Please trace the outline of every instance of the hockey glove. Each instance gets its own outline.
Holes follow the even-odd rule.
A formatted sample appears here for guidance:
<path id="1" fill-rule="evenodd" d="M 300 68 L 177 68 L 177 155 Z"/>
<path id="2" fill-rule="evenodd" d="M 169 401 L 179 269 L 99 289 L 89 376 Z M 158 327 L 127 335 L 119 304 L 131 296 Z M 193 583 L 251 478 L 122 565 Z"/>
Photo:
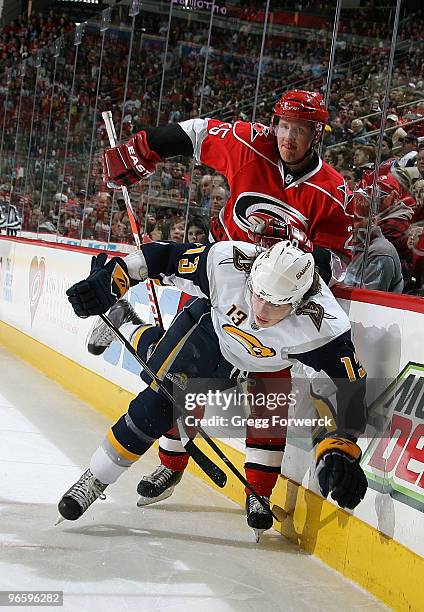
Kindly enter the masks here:
<path id="1" fill-rule="evenodd" d="M 104 178 L 109 188 L 118 188 L 121 186 L 129 186 L 147 178 L 152 175 L 155 170 L 156 164 L 162 160 L 158 154 L 150 150 L 144 131 L 140 131 L 125 143 L 112 148 L 106 149 L 103 155 L 103 168 Z"/>
<path id="2" fill-rule="evenodd" d="M 123 259 L 119 257 L 114 257 L 106 264 L 107 254 L 102 253 L 92 258 L 90 274 L 87 279 L 80 281 L 69 288 L 66 293 L 76 315 L 82 318 L 107 312 L 112 305 L 127 292 L 131 284 L 126 265 Z"/>
<path id="3" fill-rule="evenodd" d="M 318 444 L 316 451 L 317 462 L 316 467 L 316 474 L 322 495 L 326 498 L 330 492 L 333 500 L 337 502 L 340 507 L 354 509 L 364 497 L 368 486 L 366 477 L 360 465 L 361 450 L 355 442 L 343 437 L 327 437 Z"/>
<path id="4" fill-rule="evenodd" d="M 276 243 L 283 240 L 288 240 L 294 243 L 300 249 L 305 252 L 313 252 L 313 245 L 306 235 L 303 231 L 289 224 L 278 220 L 264 213 L 255 213 L 247 218 L 252 224 L 248 231 L 248 237 L 254 243 L 258 243 L 267 248 L 271 247 Z"/>

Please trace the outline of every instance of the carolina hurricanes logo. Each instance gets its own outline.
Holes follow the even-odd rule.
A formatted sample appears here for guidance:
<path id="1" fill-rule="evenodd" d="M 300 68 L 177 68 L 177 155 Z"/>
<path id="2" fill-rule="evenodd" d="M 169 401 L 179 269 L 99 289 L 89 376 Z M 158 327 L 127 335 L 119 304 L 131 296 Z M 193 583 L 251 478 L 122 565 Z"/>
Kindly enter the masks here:
<path id="1" fill-rule="evenodd" d="M 248 220 L 249 217 L 259 212 L 264 213 L 282 222 L 291 224 L 306 232 L 308 228 L 308 219 L 300 212 L 288 204 L 274 197 L 255 192 L 244 192 L 239 195 L 234 205 L 233 216 L 235 222 L 243 231 L 247 232 L 251 224 Z"/>
<path id="2" fill-rule="evenodd" d="M 269 135 L 270 131 L 270 127 L 264 125 L 260 123 L 252 123 L 251 126 L 251 139 L 252 143 L 258 136 L 263 136 L 267 137 Z"/>
<path id="3" fill-rule="evenodd" d="M 264 346 L 255 336 L 231 325 L 222 325 L 223 330 L 231 336 L 243 346 L 249 353 L 253 357 L 261 358 L 272 357 L 276 355 L 275 350 L 271 347 Z"/>

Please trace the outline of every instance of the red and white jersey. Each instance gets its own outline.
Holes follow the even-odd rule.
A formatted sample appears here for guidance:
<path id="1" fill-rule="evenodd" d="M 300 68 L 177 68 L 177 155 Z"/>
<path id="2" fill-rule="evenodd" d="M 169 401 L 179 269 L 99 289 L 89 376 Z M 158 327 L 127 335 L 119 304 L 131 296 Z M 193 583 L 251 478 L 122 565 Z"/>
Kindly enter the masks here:
<path id="1" fill-rule="evenodd" d="M 248 241 L 247 231 L 249 226 L 248 217 L 256 212 L 263 212 L 289 223 L 304 231 L 313 242 L 332 251 L 351 256 L 350 249 L 353 216 L 350 206 L 350 195 L 343 177 L 328 164 L 319 159 L 317 166 L 310 172 L 297 179 L 286 174 L 277 149 L 275 137 L 269 127 L 256 123 L 237 122 L 233 124 L 214 119 L 192 119 L 179 123 L 192 141 L 196 160 L 214 169 L 226 177 L 231 193 L 225 207 L 221 210 L 219 222 L 226 235 L 218 235 L 212 230 L 213 237 L 218 240 L 227 239 Z"/>

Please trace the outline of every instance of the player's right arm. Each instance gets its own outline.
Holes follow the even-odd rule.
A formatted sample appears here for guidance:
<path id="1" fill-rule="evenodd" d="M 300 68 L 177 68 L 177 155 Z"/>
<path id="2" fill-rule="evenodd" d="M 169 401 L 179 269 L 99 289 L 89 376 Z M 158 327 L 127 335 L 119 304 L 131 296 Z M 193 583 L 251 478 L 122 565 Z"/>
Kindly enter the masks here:
<path id="1" fill-rule="evenodd" d="M 124 296 L 130 287 L 151 278 L 156 279 L 166 284 L 172 284 L 191 295 L 201 297 L 209 297 L 210 293 L 207 263 L 209 252 L 215 245 L 203 245 L 192 243 L 154 242 L 141 245 L 141 248 L 124 258 L 114 257 L 108 261 L 106 252 L 93 257 L 89 277 L 75 284 L 66 291 L 68 298 L 76 315 L 82 318 L 105 313 L 116 301 Z"/>
<path id="2" fill-rule="evenodd" d="M 165 158 L 179 155 L 192 156 L 225 175 L 228 161 L 226 143 L 230 141 L 231 137 L 224 142 L 225 137 L 231 132 L 232 125 L 213 119 L 205 119 L 195 118 L 180 123 L 152 128 L 147 128 L 138 132 L 126 142 L 115 147 L 106 149 L 103 156 L 103 168 L 105 179 L 110 187 L 129 186 L 149 177 L 155 170 L 156 164 Z"/>

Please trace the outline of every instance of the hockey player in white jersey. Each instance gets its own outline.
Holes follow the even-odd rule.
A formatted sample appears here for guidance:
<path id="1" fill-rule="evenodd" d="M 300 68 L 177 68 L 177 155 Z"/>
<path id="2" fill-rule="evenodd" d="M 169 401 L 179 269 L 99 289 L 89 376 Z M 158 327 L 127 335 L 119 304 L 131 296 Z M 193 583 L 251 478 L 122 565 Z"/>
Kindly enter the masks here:
<path id="1" fill-rule="evenodd" d="M 291 367 L 296 360 L 328 375 L 337 387 L 336 429 L 319 443 L 316 450 L 317 476 L 322 495 L 330 495 L 341 507 L 355 508 L 366 493 L 367 481 L 360 465 L 361 450 L 355 441 L 366 425 L 365 372 L 356 359 L 351 337 L 349 320 L 316 270 L 312 254 L 303 252 L 287 241 L 278 242 L 271 248 L 258 253 L 258 247 L 249 243 L 229 241 L 205 245 L 158 242 L 142 245 L 141 249 L 123 259 L 114 256 L 108 263 L 105 252 L 93 258 L 91 272 L 87 279 L 72 286 L 67 293 L 75 313 L 81 317 L 102 314 L 113 305 L 110 316 L 161 381 L 171 390 L 170 373 L 190 379 L 203 378 L 227 380 L 227 387 L 232 387 L 239 372 L 269 372 Z M 67 520 L 77 520 L 96 499 L 148 450 L 155 440 L 172 427 L 175 421 L 171 402 L 160 393 L 155 383 L 143 371 L 141 377 L 149 385 L 130 404 L 127 412 L 109 430 L 104 440 L 92 457 L 89 468 L 59 501 L 59 513 Z M 148 278 L 158 279 L 165 284 L 171 284 L 197 298 L 179 313 L 167 331 L 140 321 L 122 299 L 129 287 Z M 253 529 L 269 529 L 272 525 L 272 514 L 246 491 L 247 522 Z"/>

